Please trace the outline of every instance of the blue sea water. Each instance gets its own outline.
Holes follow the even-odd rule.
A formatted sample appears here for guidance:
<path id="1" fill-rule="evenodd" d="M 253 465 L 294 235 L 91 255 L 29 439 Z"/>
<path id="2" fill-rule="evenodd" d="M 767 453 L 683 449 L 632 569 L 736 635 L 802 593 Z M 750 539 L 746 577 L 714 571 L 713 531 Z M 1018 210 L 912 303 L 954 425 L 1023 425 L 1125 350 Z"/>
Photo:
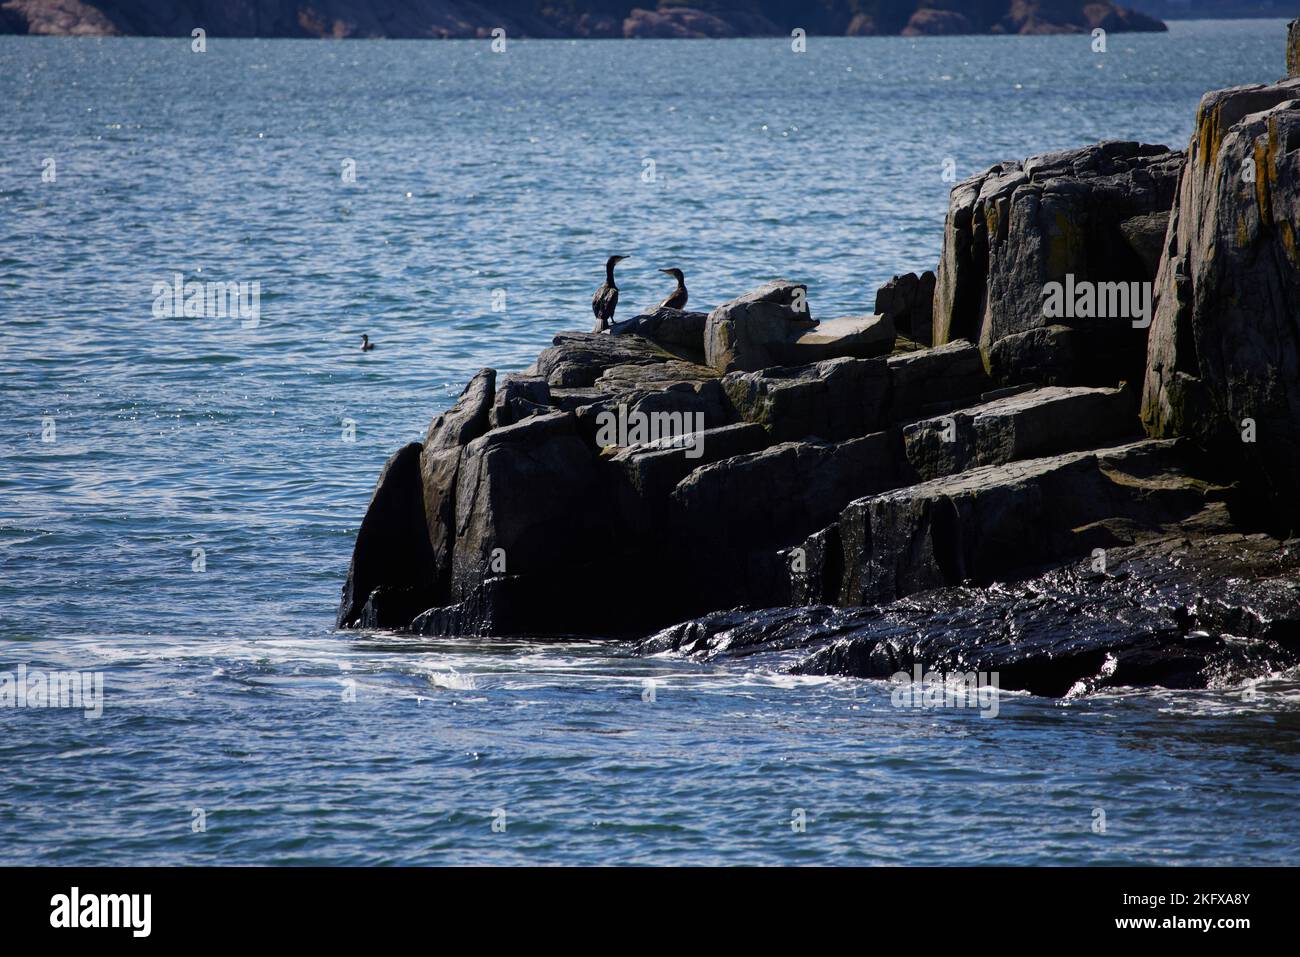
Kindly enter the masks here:
<path id="1" fill-rule="evenodd" d="M 1293 863 L 1300 823 L 1300 680 L 1278 674 L 1249 702 L 1230 692 L 1135 692 L 1063 701 L 1004 694 L 999 715 L 895 709 L 883 683 L 790 677 L 737 665 L 629 657 L 621 645 L 438 640 L 333 633 L 333 616 L 356 530 L 383 459 L 422 432 L 477 368 L 522 369 L 558 330 L 587 328 L 604 257 L 620 252 L 623 312 L 654 304 L 667 290 L 658 267 L 683 266 L 697 308 L 725 300 L 777 275 L 808 281 L 815 316 L 870 312 L 875 287 L 895 273 L 934 266 L 946 202 L 945 161 L 963 178 L 996 161 L 1116 137 L 1184 146 L 1205 89 L 1278 78 L 1283 66 L 1281 21 L 1173 22 L 1167 35 L 1112 35 L 1102 55 L 1084 37 L 812 38 L 802 55 L 783 41 L 510 42 L 500 55 L 485 42 L 302 42 L 211 39 L 200 55 L 183 39 L 0 39 L 0 667 L 103 672 L 103 717 L 68 709 L 0 708 L 0 825 L 12 864 L 734 863 Z M 152 288 L 178 272 L 190 279 L 261 283 L 260 320 L 154 317 Z"/>

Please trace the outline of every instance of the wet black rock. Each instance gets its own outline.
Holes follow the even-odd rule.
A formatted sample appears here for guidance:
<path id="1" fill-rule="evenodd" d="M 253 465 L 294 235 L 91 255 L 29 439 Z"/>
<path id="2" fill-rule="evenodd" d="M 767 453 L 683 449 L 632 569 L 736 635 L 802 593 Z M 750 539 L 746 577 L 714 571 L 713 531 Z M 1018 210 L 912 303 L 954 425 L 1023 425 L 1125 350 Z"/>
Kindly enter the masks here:
<path id="1" fill-rule="evenodd" d="M 1300 542 L 1212 530 L 1230 523 L 1221 512 L 1211 512 L 1210 527 L 1192 527 L 1110 550 L 1006 585 L 944 587 L 872 607 L 839 608 L 826 605 L 718 612 L 665 630 L 638 645 L 639 654 L 674 652 L 710 659 L 752 657 L 751 666 L 769 665 L 798 674 L 832 674 L 885 679 L 915 666 L 946 672 L 997 672 L 1001 689 L 1056 696 L 1085 694 L 1109 687 L 1155 685 L 1178 688 L 1229 687 L 1300 664 Z"/>
<path id="2" fill-rule="evenodd" d="M 420 464 L 422 445 L 411 443 L 398 450 L 383 467 L 357 537 L 337 617 L 338 627 L 354 627 L 373 591 L 382 586 L 397 589 L 414 589 L 418 596 L 403 604 L 437 603 L 432 584 L 436 576 L 434 553 L 427 534 Z M 408 621 L 382 614 L 383 604 L 377 603 L 369 618 L 375 627 L 399 627 Z"/>

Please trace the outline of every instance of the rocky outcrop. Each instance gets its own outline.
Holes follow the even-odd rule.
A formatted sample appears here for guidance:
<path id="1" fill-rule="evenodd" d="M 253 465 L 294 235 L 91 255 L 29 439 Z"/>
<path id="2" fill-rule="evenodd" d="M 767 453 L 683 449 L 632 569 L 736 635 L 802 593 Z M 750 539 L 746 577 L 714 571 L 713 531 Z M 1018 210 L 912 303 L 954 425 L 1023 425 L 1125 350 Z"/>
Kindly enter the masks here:
<path id="1" fill-rule="evenodd" d="M 656 10 L 633 8 L 623 21 L 622 34 L 625 38 L 644 39 L 671 39 L 725 37 L 738 36 L 736 29 L 726 20 L 712 13 L 688 7 L 669 7 Z"/>
<path id="2" fill-rule="evenodd" d="M 934 297 L 933 340 L 937 345 L 959 337 L 977 341 L 990 375 L 1005 383 L 1032 381 L 1048 385 L 1109 385 L 1138 379 L 1145 363 L 1146 328 L 1151 316 L 1142 308 L 1155 276 L 1150 244 L 1172 202 L 1184 156 L 1165 147 L 1126 142 L 1107 143 L 1000 164 L 959 184 L 952 191 Z M 1061 283 L 1060 308 L 1051 308 L 1047 284 Z M 1084 306 L 1083 289 L 1092 297 Z"/>
<path id="3" fill-rule="evenodd" d="M 854 501 L 842 511 L 831 534 L 823 533 L 814 547 L 823 548 L 826 541 L 837 543 L 819 567 L 809 566 L 806 593 L 839 605 L 874 604 L 928 589 L 970 580 L 986 584 L 1015 577 L 1055 559 L 1069 558 L 1109 541 L 1101 522 L 1132 521 L 1156 524 L 1195 513 L 1215 489 L 1180 469 L 1167 446 L 1151 441 L 1102 450 L 1078 452 L 976 468 Z"/>
<path id="4" fill-rule="evenodd" d="M 430 426 L 421 450 L 419 464 L 423 494 L 423 509 L 432 555 L 432 572 L 425 585 L 431 589 L 432 604 L 440 604 L 449 599 L 452 571 L 457 489 L 464 447 L 487 432 L 490 427 L 513 423 L 524 411 L 517 403 L 530 401 L 520 396 L 511 398 L 512 391 L 523 389 L 515 383 L 507 383 L 498 397 L 495 393 L 495 370 L 483 369 L 471 380 L 452 409 L 436 417 Z M 540 398 L 546 383 L 536 380 L 538 385 L 533 394 Z"/>
<path id="5" fill-rule="evenodd" d="M 510 37 L 639 38 L 693 38 L 747 36 L 788 36 L 795 27 L 820 35 L 860 35 L 901 32 L 923 0 L 880 6 L 875 17 L 861 13 L 852 0 L 834 0 L 811 7 L 780 0 L 758 0 L 704 9 L 669 3 L 655 4 L 582 0 L 543 6 L 528 0 L 275 0 L 252 3 L 207 3 L 197 0 L 158 3 L 147 0 L 4 0 L 0 5 L 0 32 L 64 35 L 137 35 L 187 37 L 194 25 L 202 25 L 211 37 L 372 38 L 487 38 L 499 27 Z M 1003 0 L 993 3 L 949 0 L 947 12 L 923 9 L 917 13 L 915 35 L 942 21 L 948 32 L 959 26 L 962 32 L 1055 32 L 1099 25 L 1111 30 L 1162 28 L 1163 24 L 1105 2 L 1084 3 L 1080 0 Z"/>
<path id="6" fill-rule="evenodd" d="M 401 627 L 423 608 L 438 603 L 433 586 L 436 574 L 435 557 L 428 538 L 420 461 L 422 446 L 413 442 L 400 449 L 384 465 L 357 536 L 337 616 L 337 627 Z M 382 587 L 384 594 L 376 597 L 375 592 Z"/>
<path id="7" fill-rule="evenodd" d="M 894 277 L 877 291 L 874 306 L 874 312 L 891 320 L 898 333 L 917 343 L 928 345 L 932 343 L 932 319 L 933 301 L 936 277 L 932 271 L 925 271 L 918 277 L 914 272 Z"/>
<path id="8" fill-rule="evenodd" d="M 1162 32 L 1167 30 L 1166 25 L 1159 20 L 1134 10 L 1118 7 L 1109 3 L 1087 3 L 1081 6 L 1069 0 L 1012 0 L 1010 9 L 998 24 L 1004 32 L 1026 35 L 1043 35 L 1067 33 L 1086 33 L 1098 28 L 1111 32 Z"/>
<path id="9" fill-rule="evenodd" d="M 1195 132 L 1172 214 L 1167 248 L 1156 283 L 1156 305 L 1145 371 L 1142 418 L 1151 436 L 1189 436 L 1243 476 L 1258 480 L 1281 514 L 1300 521 L 1294 493 L 1300 478 L 1300 78 L 1272 85 L 1244 86 L 1206 94 L 1201 100 Z"/>
<path id="10" fill-rule="evenodd" d="M 907 37 L 926 36 L 964 35 L 976 32 L 970 20 L 958 11 L 923 8 L 916 11 L 900 33 Z"/>
<path id="11" fill-rule="evenodd" d="M 407 446 L 386 464 L 361 527 L 338 618 L 342 627 L 395 627 L 426 634 L 637 637 L 639 653 L 681 652 L 711 658 L 759 655 L 773 669 L 880 677 L 912 667 L 999 671 L 1003 688 L 1070 696 L 1122 684 L 1215 687 L 1300 663 L 1300 543 L 1286 538 L 1290 492 L 1300 473 L 1300 266 L 1294 236 L 1300 217 L 1300 79 L 1206 96 L 1187 160 L 1162 148 L 1115 142 L 996 167 L 955 188 L 931 310 L 935 347 L 893 338 L 894 321 L 914 326 L 925 309 L 923 279 L 897 279 L 880 292 L 880 314 L 816 324 L 802 284 L 774 281 L 705 315 L 661 310 L 623 323 L 610 334 L 560 334 L 523 374 L 479 373 L 419 445 Z M 1157 296 L 1149 346 L 1105 317 L 1041 315 L 1046 284 L 1117 282 L 1154 273 Z M 1258 441 L 1239 441 L 1239 418 L 1249 419 Z M 1140 417 L 1133 362 L 1145 376 Z M 890 355 L 857 355 L 884 340 Z"/>

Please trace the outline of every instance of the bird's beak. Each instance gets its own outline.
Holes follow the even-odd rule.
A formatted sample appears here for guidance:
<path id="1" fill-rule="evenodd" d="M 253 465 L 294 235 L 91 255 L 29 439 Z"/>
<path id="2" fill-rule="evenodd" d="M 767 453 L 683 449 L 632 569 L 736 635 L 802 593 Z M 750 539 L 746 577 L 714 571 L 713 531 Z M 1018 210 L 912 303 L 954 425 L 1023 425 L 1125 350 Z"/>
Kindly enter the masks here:
<path id="1" fill-rule="evenodd" d="M 670 274 L 670 270 L 668 269 L 659 269 L 658 271 L 662 272 L 660 273 Z"/>

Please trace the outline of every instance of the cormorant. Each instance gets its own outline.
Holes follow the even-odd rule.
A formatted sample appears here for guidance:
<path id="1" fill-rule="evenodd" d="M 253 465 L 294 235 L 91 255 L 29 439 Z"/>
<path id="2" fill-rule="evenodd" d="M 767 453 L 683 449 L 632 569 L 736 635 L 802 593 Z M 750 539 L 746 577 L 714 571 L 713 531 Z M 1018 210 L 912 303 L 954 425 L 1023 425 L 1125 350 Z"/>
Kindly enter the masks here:
<path id="1" fill-rule="evenodd" d="M 374 344 L 369 341 L 367 333 L 362 335 L 362 340 L 361 351 L 369 351 L 375 348 Z"/>
<path id="2" fill-rule="evenodd" d="M 659 271 L 674 277 L 677 283 L 676 289 L 660 304 L 659 308 L 671 308 L 680 310 L 684 308 L 688 299 L 688 292 L 684 280 L 684 276 L 681 270 L 676 268 L 660 269 Z"/>
<path id="3" fill-rule="evenodd" d="M 604 331 L 609 327 L 614 315 L 618 300 L 618 291 L 614 278 L 614 269 L 617 263 L 628 257 L 622 256 L 610 256 L 606 264 L 606 281 L 597 290 L 592 301 L 593 312 L 600 324 L 598 331 Z"/>

